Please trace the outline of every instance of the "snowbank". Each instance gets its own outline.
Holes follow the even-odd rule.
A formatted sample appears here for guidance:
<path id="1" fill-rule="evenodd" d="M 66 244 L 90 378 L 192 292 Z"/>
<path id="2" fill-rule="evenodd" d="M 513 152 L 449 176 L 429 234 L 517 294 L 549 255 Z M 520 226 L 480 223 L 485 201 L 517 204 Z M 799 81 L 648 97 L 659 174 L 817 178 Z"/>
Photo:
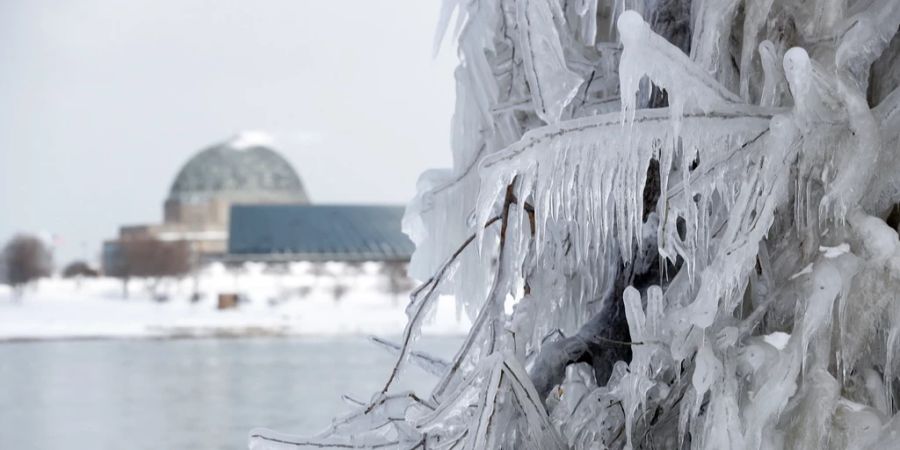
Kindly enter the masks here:
<path id="1" fill-rule="evenodd" d="M 408 292 L 392 293 L 387 276 L 382 274 L 378 264 L 368 264 L 358 267 L 336 264 L 316 266 L 301 263 L 278 269 L 261 265 L 249 265 L 236 271 L 215 264 L 196 276 L 179 280 L 167 279 L 155 283 L 151 280 L 134 280 L 129 283 L 129 296 L 125 297 L 121 281 L 109 278 L 74 280 L 56 278 L 43 280 L 25 290 L 21 298 L 17 300 L 8 286 L 0 286 L 0 340 L 79 338 L 123 338 L 278 335 L 347 335 L 358 334 L 397 335 L 403 330 Z M 427 334 L 464 334 L 469 326 L 467 320 L 458 316 L 453 298 L 442 298 L 434 312 L 434 317 L 423 331 Z M 236 309 L 222 310 L 217 309 L 219 293 L 237 293 L 241 299 Z"/>

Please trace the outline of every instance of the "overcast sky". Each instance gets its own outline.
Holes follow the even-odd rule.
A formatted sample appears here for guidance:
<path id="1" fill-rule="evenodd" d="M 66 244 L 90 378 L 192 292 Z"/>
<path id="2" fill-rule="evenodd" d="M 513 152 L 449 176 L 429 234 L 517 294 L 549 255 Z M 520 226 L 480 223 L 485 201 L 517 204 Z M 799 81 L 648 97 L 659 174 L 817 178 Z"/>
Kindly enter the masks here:
<path id="1" fill-rule="evenodd" d="M 179 167 L 196 151 L 244 129 L 269 131 L 279 141 L 281 151 L 296 167 L 315 203 L 350 202 L 405 203 L 414 193 L 415 180 L 422 169 L 449 166 L 449 125 L 454 99 L 452 73 L 457 58 L 446 48 L 433 59 L 432 42 L 440 0 L 134 0 L 0 0 L 0 238 L 4 241 L 18 231 L 52 233 L 61 237 L 55 260 L 59 266 L 76 257 L 96 259 L 102 239 L 116 236 L 118 225 L 161 221 L 163 200 Z"/>

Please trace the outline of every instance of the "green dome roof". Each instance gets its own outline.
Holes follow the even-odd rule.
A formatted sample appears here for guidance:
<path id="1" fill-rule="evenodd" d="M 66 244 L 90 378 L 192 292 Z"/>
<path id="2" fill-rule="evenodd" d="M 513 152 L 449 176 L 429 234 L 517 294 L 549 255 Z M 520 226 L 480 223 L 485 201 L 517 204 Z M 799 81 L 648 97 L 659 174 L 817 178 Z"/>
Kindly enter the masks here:
<path id="1" fill-rule="evenodd" d="M 229 141 L 204 149 L 191 158 L 180 170 L 171 187 L 168 200 L 194 200 L 223 195 L 236 194 L 244 197 L 251 196 L 292 198 L 300 202 L 305 202 L 308 198 L 300 178 L 289 162 L 271 147 L 271 140 L 259 133 L 243 133 Z"/>

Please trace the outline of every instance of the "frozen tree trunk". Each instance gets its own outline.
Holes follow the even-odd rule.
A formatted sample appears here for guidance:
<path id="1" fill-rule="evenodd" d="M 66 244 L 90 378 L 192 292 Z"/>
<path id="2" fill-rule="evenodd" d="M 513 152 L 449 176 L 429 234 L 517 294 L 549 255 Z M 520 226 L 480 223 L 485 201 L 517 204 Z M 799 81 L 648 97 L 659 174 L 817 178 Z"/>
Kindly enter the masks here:
<path id="1" fill-rule="evenodd" d="M 453 169 L 426 171 L 405 217 L 405 228 L 418 246 L 409 270 L 425 281 L 413 294 L 408 309 L 410 320 L 400 343 L 382 343 L 399 357 L 382 390 L 317 437 L 297 438 L 262 430 L 252 432 L 252 448 L 514 448 L 871 449 L 896 448 L 899 441 L 900 241 L 887 216 L 900 199 L 900 36 L 900 2 L 893 0 L 568 0 L 447 0 L 442 24 L 445 29 L 455 12 L 461 65 L 457 71 L 457 106 L 453 127 Z M 473 328 L 453 359 L 445 361 L 415 351 L 415 337 L 436 296 L 454 294 L 473 320 Z M 393 386 L 406 363 L 418 364 L 438 377 L 429 396 L 394 391 Z"/>

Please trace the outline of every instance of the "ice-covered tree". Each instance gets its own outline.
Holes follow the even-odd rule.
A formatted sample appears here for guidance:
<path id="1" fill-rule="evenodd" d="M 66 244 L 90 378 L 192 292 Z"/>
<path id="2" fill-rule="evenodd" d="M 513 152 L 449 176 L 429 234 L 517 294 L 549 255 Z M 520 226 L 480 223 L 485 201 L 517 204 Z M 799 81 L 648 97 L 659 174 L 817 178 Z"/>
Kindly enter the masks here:
<path id="1" fill-rule="evenodd" d="M 453 169 L 426 171 L 404 222 L 417 247 L 411 266 L 412 275 L 426 280 L 412 295 L 397 364 L 381 391 L 320 435 L 306 439 L 255 430 L 251 447 L 454 449 L 510 448 L 895 449 L 900 441 L 900 357 L 900 249 L 892 207 L 900 200 L 900 36 L 900 0 L 447 0 L 442 22 L 445 29 L 455 13 L 460 60 L 453 131 Z M 443 361 L 412 350 L 419 327 L 439 294 L 453 294 L 473 319 L 473 328 L 451 361 Z M 393 390 L 398 375 L 409 362 L 439 375 L 430 396 Z"/>

